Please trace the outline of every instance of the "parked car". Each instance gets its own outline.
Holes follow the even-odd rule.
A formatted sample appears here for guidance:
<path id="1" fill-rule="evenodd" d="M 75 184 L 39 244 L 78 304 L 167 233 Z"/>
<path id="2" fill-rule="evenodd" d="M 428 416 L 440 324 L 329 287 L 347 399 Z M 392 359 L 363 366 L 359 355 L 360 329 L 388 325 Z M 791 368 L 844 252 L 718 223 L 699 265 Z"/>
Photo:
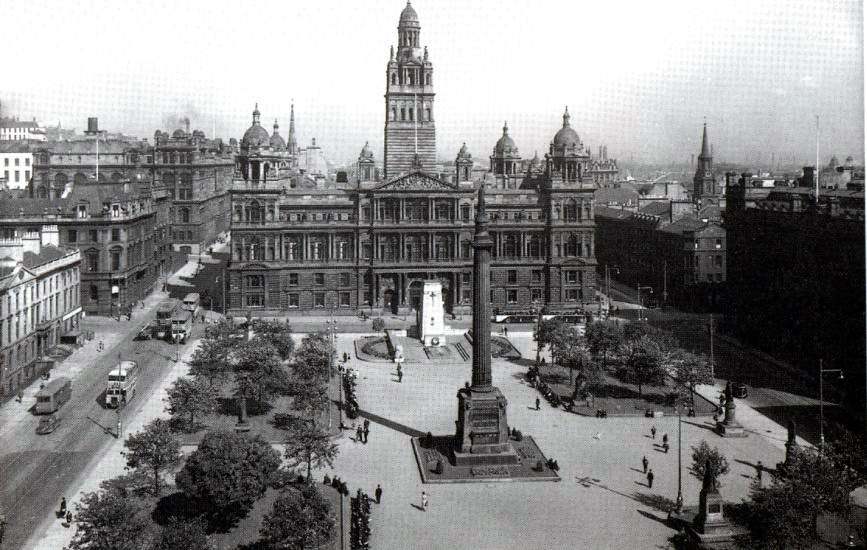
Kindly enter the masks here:
<path id="1" fill-rule="evenodd" d="M 733 397 L 738 398 L 748 398 L 748 389 L 747 385 L 741 382 L 737 382 L 732 385 L 732 393 Z"/>
<path id="2" fill-rule="evenodd" d="M 37 434 L 42 435 L 48 434 L 52 432 L 59 426 L 61 419 L 58 415 L 54 414 L 49 414 L 51 415 L 41 417 L 38 425 L 36 431 Z"/>
<path id="3" fill-rule="evenodd" d="M 141 329 L 135 338 L 135 340 L 150 340 L 153 336 L 153 326 L 150 322 Z"/>

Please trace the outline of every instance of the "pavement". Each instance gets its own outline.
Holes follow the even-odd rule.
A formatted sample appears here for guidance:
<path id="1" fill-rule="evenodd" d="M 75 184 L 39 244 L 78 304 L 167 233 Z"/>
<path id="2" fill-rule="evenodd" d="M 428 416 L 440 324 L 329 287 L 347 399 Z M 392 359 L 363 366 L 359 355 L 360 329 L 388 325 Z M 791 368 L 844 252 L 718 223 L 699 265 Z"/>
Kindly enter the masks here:
<path id="1" fill-rule="evenodd" d="M 326 472 L 346 480 L 352 493 L 359 487 L 372 495 L 378 483 L 383 486 L 383 504 L 373 506 L 371 546 L 378 549 L 432 548 L 539 549 L 556 547 L 653 549 L 663 547 L 674 532 L 664 523 L 667 508 L 677 495 L 677 417 L 589 419 L 544 405 L 538 412 L 533 405 L 538 392 L 523 381 L 524 368 L 508 361 L 493 360 L 493 381 L 509 399 L 509 424 L 534 437 L 544 453 L 560 462 L 562 483 L 498 483 L 443 485 L 422 485 L 410 444 L 410 434 L 430 431 L 436 435 L 453 433 L 457 410 L 456 392 L 472 374 L 469 365 L 405 365 L 403 383 L 397 383 L 393 365 L 352 361 L 360 373 L 357 389 L 361 410 L 372 413 L 369 444 L 357 443 L 346 434 L 339 442 L 340 452 L 333 468 L 316 472 L 319 478 Z M 737 408 L 741 419 L 751 431 L 748 438 L 724 439 L 711 432 L 711 422 L 691 418 L 682 422 L 683 492 L 686 505 L 697 504 L 700 481 L 687 473 L 692 447 L 704 439 L 727 455 L 732 471 L 722 479 L 724 499 L 735 502 L 747 496 L 758 459 L 770 467 L 784 458 L 777 438 L 786 431 L 762 424 L 752 425 L 761 415 L 752 415 L 745 406 Z M 525 358 L 535 354 L 535 345 L 530 336 L 509 336 Z M 641 456 L 647 456 L 656 477 L 651 490 L 641 468 Z M 353 335 L 338 335 L 338 353 L 351 352 Z M 673 447 L 667 455 L 660 449 L 661 433 L 668 433 Z M 425 513 L 418 509 L 421 491 L 428 492 L 430 505 Z M 650 439 L 650 426 L 658 427 L 657 441 Z"/>

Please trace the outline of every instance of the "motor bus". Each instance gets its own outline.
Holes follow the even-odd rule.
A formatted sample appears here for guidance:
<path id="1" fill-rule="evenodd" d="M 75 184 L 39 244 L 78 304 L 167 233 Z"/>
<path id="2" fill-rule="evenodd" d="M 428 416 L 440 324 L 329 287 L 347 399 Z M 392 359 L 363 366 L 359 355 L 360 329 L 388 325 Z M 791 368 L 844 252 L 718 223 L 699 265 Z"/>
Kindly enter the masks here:
<path id="1" fill-rule="evenodd" d="M 35 410 L 36 414 L 50 414 L 55 412 L 72 397 L 71 379 L 64 377 L 58 377 L 51 381 L 43 388 L 38 391 L 36 395 L 36 406 Z"/>
<path id="2" fill-rule="evenodd" d="M 195 314 L 199 306 L 200 300 L 200 295 L 197 293 L 188 293 L 183 300 L 183 309 L 191 311 Z"/>
<path id="3" fill-rule="evenodd" d="M 172 318 L 179 306 L 180 302 L 176 299 L 167 299 L 158 304 L 156 315 L 155 328 L 155 332 L 154 336 L 159 339 L 167 338 L 170 334 Z"/>
<path id="4" fill-rule="evenodd" d="M 185 343 L 191 332 L 194 312 L 184 309 L 176 310 L 171 319 L 171 340 L 182 344 Z"/>
<path id="5" fill-rule="evenodd" d="M 139 368 L 136 362 L 132 361 L 122 361 L 109 372 L 108 377 L 106 393 L 106 405 L 111 408 L 116 408 L 124 404 L 135 395 L 137 382 L 139 377 Z"/>

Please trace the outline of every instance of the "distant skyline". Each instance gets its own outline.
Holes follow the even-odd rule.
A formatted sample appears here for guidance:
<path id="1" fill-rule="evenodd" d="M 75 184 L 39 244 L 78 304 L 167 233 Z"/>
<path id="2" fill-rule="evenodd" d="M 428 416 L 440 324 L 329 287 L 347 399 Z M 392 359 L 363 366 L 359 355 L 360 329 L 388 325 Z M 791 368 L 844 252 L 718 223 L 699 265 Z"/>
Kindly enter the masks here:
<path id="1" fill-rule="evenodd" d="M 573 127 L 594 153 L 607 144 L 610 158 L 648 162 L 687 162 L 699 149 L 702 123 L 706 117 L 716 160 L 770 159 L 772 152 L 805 164 L 815 163 L 815 115 L 821 116 L 820 140 L 821 160 L 850 155 L 864 162 L 863 18 L 861 1 L 754 1 L 570 2 L 415 0 L 413 4 L 421 22 L 421 44 L 427 45 L 434 68 L 438 158 L 449 161 L 465 141 L 477 164 L 485 165 L 506 120 L 523 158 L 544 154 L 568 104 Z M 148 3 L 86 2 L 12 2 L 4 5 L 3 75 L 0 84 L 1 113 L 84 130 L 88 116 L 99 116 L 101 129 L 152 138 L 155 129 L 174 130 L 185 115 L 209 136 L 241 138 L 257 102 L 267 131 L 277 118 L 284 139 L 288 133 L 290 104 L 294 97 L 298 143 L 306 147 L 314 136 L 329 158 L 337 164 L 354 160 L 367 140 L 380 163 L 382 159 L 385 77 L 390 45 L 396 44 L 398 17 L 406 1 L 357 2 L 333 0 L 300 3 L 198 1 L 175 3 L 160 1 Z"/>

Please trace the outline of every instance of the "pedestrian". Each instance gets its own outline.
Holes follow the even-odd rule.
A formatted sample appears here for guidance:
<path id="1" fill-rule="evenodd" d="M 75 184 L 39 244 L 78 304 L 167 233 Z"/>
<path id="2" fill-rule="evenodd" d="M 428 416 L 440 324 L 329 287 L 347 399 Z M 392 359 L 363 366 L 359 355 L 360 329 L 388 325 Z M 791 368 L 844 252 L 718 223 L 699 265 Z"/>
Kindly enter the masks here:
<path id="1" fill-rule="evenodd" d="M 67 511 L 67 503 L 65 497 L 62 497 L 60 504 L 60 513 L 61 517 L 65 516 L 65 515 Z"/>
<path id="2" fill-rule="evenodd" d="M 507 337 L 508 337 L 508 327 L 505 327 L 504 325 L 503 332 L 504 336 Z"/>
<path id="3" fill-rule="evenodd" d="M 758 461 L 755 467 L 756 468 L 757 480 L 760 485 L 761 485 L 762 481 L 763 467 L 762 461 Z"/>
<path id="4" fill-rule="evenodd" d="M 67 525 L 71 525 L 73 517 L 71 510 L 68 510 L 65 517 L 66 519 L 66 523 Z"/>
<path id="5" fill-rule="evenodd" d="M 668 442 L 668 437 L 667 433 L 665 433 L 662 438 L 663 444 L 667 444 Z"/>
<path id="6" fill-rule="evenodd" d="M 363 441 L 365 445 L 368 441 L 369 429 L 369 420 L 365 419 L 363 431 L 364 439 Z"/>
<path id="7" fill-rule="evenodd" d="M 643 473 L 646 474 L 647 474 L 649 462 L 645 455 L 644 457 L 643 455 L 642 461 L 643 469 Z"/>
<path id="8" fill-rule="evenodd" d="M 425 491 L 422 491 L 421 496 L 422 511 L 426 511 L 426 509 L 428 506 L 428 497 Z"/>
<path id="9" fill-rule="evenodd" d="M 647 474 L 647 476 L 648 488 L 652 488 L 654 477 L 653 471 L 654 470 L 650 469 Z"/>
<path id="10" fill-rule="evenodd" d="M 403 374 L 402 369 L 400 363 L 398 363 L 397 368 L 397 372 L 398 382 L 401 383 Z"/>
<path id="11" fill-rule="evenodd" d="M 377 504 L 381 503 L 382 491 L 381 487 L 378 483 L 376 490 L 375 491 L 375 499 Z"/>
<path id="12" fill-rule="evenodd" d="M 17 399 L 18 403 L 22 403 L 23 399 L 23 393 L 21 389 L 19 388 L 17 392 Z"/>
<path id="13" fill-rule="evenodd" d="M 667 454 L 669 450 L 669 446 L 668 442 L 664 442 L 663 445 L 664 452 Z"/>
<path id="14" fill-rule="evenodd" d="M 537 411 L 541 410 L 540 409 L 540 398 L 538 397 L 536 397 L 535 402 L 535 406 Z"/>
<path id="15" fill-rule="evenodd" d="M 359 442 L 363 442 L 363 429 L 360 423 L 357 427 L 356 432 L 356 441 Z"/>
<path id="16" fill-rule="evenodd" d="M 650 431 L 653 439 L 655 440 L 656 433 L 657 431 L 655 425 L 652 427 Z"/>

